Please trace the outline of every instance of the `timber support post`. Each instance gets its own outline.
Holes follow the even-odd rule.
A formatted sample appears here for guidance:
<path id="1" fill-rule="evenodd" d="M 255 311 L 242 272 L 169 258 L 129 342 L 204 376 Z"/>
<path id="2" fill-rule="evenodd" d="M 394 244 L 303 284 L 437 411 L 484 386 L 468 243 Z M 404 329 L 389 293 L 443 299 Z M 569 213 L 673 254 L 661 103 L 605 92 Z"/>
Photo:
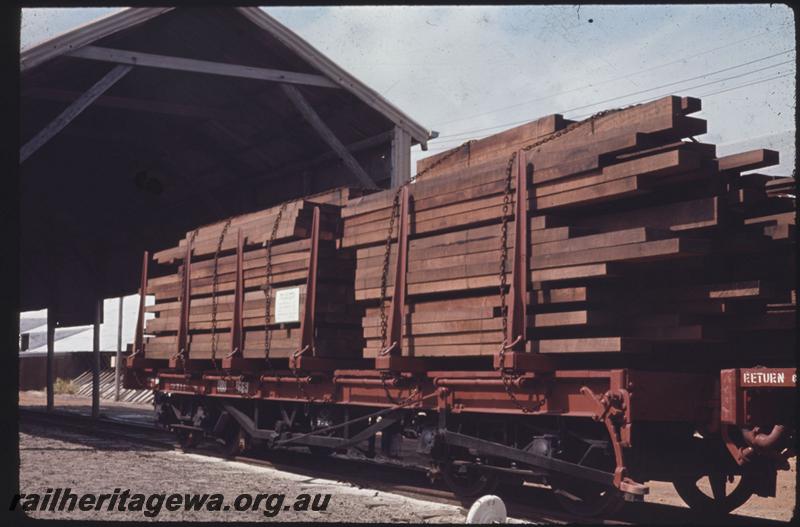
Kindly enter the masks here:
<path id="1" fill-rule="evenodd" d="M 117 347 L 115 357 L 114 394 L 114 401 L 120 401 L 120 386 L 121 368 L 122 346 L 123 313 L 124 297 L 120 296 L 118 304 L 118 313 L 117 336 Z"/>
<path id="2" fill-rule="evenodd" d="M 410 160 L 411 138 L 410 133 L 396 125 L 393 130 L 391 145 L 391 187 L 396 188 L 410 180 Z"/>
<path id="3" fill-rule="evenodd" d="M 96 301 L 95 310 L 95 314 L 93 326 L 93 343 L 92 374 L 92 418 L 98 418 L 100 413 L 100 371 L 101 367 L 100 346 L 100 332 L 103 315 L 103 307 L 104 303 L 102 297 Z"/>
<path id="4" fill-rule="evenodd" d="M 54 353 L 56 321 L 55 316 L 55 307 L 49 306 L 47 310 L 47 333 L 46 337 L 47 343 L 46 372 L 46 385 L 47 411 L 53 411 L 54 407 Z"/>

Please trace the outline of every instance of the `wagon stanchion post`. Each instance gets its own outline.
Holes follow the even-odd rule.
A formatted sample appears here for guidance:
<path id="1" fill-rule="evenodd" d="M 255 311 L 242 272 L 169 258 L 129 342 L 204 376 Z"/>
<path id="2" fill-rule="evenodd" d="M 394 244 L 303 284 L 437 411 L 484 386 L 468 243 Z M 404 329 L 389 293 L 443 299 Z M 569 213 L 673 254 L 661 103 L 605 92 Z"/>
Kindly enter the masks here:
<path id="1" fill-rule="evenodd" d="M 219 338 L 217 333 L 218 311 L 218 306 L 219 300 L 218 296 L 219 280 L 219 260 L 223 247 L 224 240 L 232 222 L 233 218 L 232 216 L 227 219 L 217 240 L 216 250 L 214 254 L 213 265 L 212 284 L 211 307 L 211 362 L 214 370 L 219 370 L 216 360 L 216 356 Z M 188 327 L 188 315 L 187 317 L 187 329 Z"/>
<path id="2" fill-rule="evenodd" d="M 300 348 L 289 357 L 289 367 L 295 379 L 298 392 L 305 398 L 307 403 L 313 402 L 313 397 L 307 391 L 299 373 L 300 370 L 306 371 L 324 369 L 326 364 L 330 366 L 331 364 L 316 357 L 316 352 L 314 344 L 314 339 L 316 312 L 316 290 L 318 274 L 318 254 L 320 231 L 320 209 L 317 205 L 313 210 L 309 257 L 306 285 L 306 296 L 301 317 L 300 336 Z"/>
<path id="3" fill-rule="evenodd" d="M 506 268 L 507 262 L 507 233 L 509 217 L 508 211 L 512 194 L 516 191 L 515 215 L 515 239 L 527 240 L 528 227 L 527 210 L 528 201 L 527 182 L 527 153 L 588 124 L 594 127 L 594 123 L 601 118 L 639 105 L 635 104 L 627 107 L 601 111 L 594 114 L 584 120 L 573 123 L 566 127 L 530 144 L 511 154 L 506 167 L 506 185 L 503 206 L 501 238 L 500 284 L 501 312 L 503 327 L 504 341 L 494 359 L 494 367 L 502 372 L 509 370 L 525 370 L 550 371 L 554 369 L 552 362 L 537 353 L 518 353 L 517 348 L 524 352 L 527 345 L 525 335 L 525 312 L 522 312 L 522 330 L 514 327 L 515 322 L 512 318 L 512 325 L 508 327 L 508 318 L 509 310 L 506 304 L 507 286 Z M 512 285 L 517 284 L 517 293 L 522 293 L 521 306 L 525 307 L 529 269 L 529 263 L 527 258 L 517 264 L 520 247 L 515 245 L 515 256 L 512 271 Z M 516 189 L 512 191 L 511 183 L 513 167 L 516 159 L 517 165 Z M 517 303 L 512 292 L 508 291 L 513 305 Z M 513 306 L 517 318 L 520 314 L 516 306 Z M 527 242 L 523 250 L 527 257 Z M 511 391 L 507 390 L 510 397 L 515 400 Z M 524 269 L 524 276 L 516 275 Z M 515 349 L 509 354 L 510 347 Z M 524 283 L 526 289 L 520 289 Z M 503 373 L 503 380 L 507 378 Z M 525 221 L 520 221 L 521 216 Z"/>
<path id="4" fill-rule="evenodd" d="M 301 324 L 301 338 L 300 349 L 308 347 L 312 357 L 316 355 L 314 343 L 314 336 L 316 316 L 316 295 L 318 275 L 319 244 L 320 232 L 320 207 L 314 207 L 313 211 L 311 236 L 306 293 Z"/>
<path id="5" fill-rule="evenodd" d="M 526 323 L 527 307 L 526 296 L 529 278 L 527 207 L 528 198 L 527 185 L 527 165 L 523 151 L 519 151 L 517 155 L 517 169 L 515 183 L 514 216 L 515 220 L 514 237 L 514 245 L 511 282 L 508 294 L 509 298 L 508 313 L 509 322 L 506 326 L 506 332 L 504 337 L 512 352 L 524 352 L 527 339 L 527 332 Z"/>
<path id="6" fill-rule="evenodd" d="M 316 295 L 318 272 L 318 256 L 320 229 L 320 207 L 314 207 L 312 217 L 312 224 L 310 242 L 309 261 L 307 271 L 305 300 L 300 321 L 300 342 L 298 350 L 291 355 L 289 361 L 290 367 L 293 371 L 312 369 L 317 362 L 314 338 L 316 314 Z"/>
<path id="7" fill-rule="evenodd" d="M 224 357 L 222 361 L 222 369 L 228 370 L 241 367 L 243 363 L 244 345 L 243 316 L 244 290 L 244 272 L 243 267 L 244 249 L 245 239 L 240 228 L 237 235 L 237 244 L 233 310 L 231 332 L 231 344 L 229 354 Z"/>
<path id="8" fill-rule="evenodd" d="M 513 404 L 525 413 L 531 413 L 540 409 L 546 403 L 546 398 L 530 406 L 526 406 L 520 402 L 514 391 L 514 386 L 519 377 L 518 371 L 532 370 L 545 371 L 550 370 L 549 361 L 537 354 L 525 353 L 528 338 L 527 329 L 527 303 L 528 283 L 530 278 L 528 252 L 529 243 L 527 162 L 525 150 L 520 150 L 510 157 L 506 169 L 506 185 L 503 206 L 501 233 L 500 291 L 503 341 L 499 350 L 494 359 L 495 367 L 500 373 L 506 393 Z M 513 200 L 514 230 L 513 235 L 514 242 L 510 285 L 509 285 L 506 268 L 508 261 L 508 234 L 509 212 L 512 196 Z M 513 191 L 511 185 L 515 160 L 517 167 Z"/>
<path id="9" fill-rule="evenodd" d="M 398 214 L 397 251 L 394 272 L 394 281 L 388 316 L 384 315 L 381 321 L 383 338 L 384 329 L 382 325 L 386 326 L 385 336 L 382 340 L 382 348 L 375 360 L 375 368 L 382 371 L 419 371 L 421 367 L 420 361 L 402 357 L 403 342 L 403 322 L 406 307 L 408 251 L 410 222 L 410 207 L 411 203 L 408 185 L 404 185 L 399 191 L 398 200 Z"/>
<path id="10" fill-rule="evenodd" d="M 272 296 L 273 292 L 272 281 L 272 250 L 283 215 L 287 207 L 288 202 L 283 202 L 280 206 L 273 223 L 270 236 L 264 243 L 265 251 L 265 282 L 263 288 L 265 295 L 264 326 L 264 358 L 267 366 L 274 375 L 275 372 L 270 357 L 270 353 L 272 334 L 270 327 L 270 321 L 272 306 Z"/>
<path id="11" fill-rule="evenodd" d="M 526 302 L 528 265 L 527 256 L 527 185 L 525 156 L 523 149 L 511 155 L 506 166 L 506 181 L 502 209 L 501 236 L 501 251 L 499 276 L 500 284 L 499 289 L 503 342 L 495 359 L 495 367 L 502 372 L 516 368 L 507 364 L 509 358 L 513 366 L 515 357 L 509 357 L 510 353 L 524 351 L 527 339 L 526 324 Z M 513 199 L 514 229 L 513 237 L 514 242 L 510 285 L 508 279 L 508 232 L 511 203 Z M 513 176 L 515 163 L 517 168 L 516 177 Z M 512 180 L 516 186 L 512 191 Z"/>
<path id="12" fill-rule="evenodd" d="M 191 263 L 194 235 L 188 240 L 184 261 L 182 277 L 183 281 L 180 299 L 180 317 L 177 338 L 177 349 L 175 355 L 169 358 L 169 369 L 176 369 L 180 364 L 185 371 L 188 366 L 188 342 L 189 320 L 191 297 Z"/>
<path id="13" fill-rule="evenodd" d="M 393 404 L 401 404 L 414 398 L 419 392 L 419 385 L 411 389 L 405 400 L 398 400 L 391 393 L 389 385 L 400 387 L 402 380 L 399 373 L 404 372 L 418 373 L 427 370 L 424 360 L 402 356 L 403 320 L 405 313 L 407 286 L 408 241 L 410 226 L 410 192 L 408 184 L 404 184 L 395 192 L 385 246 L 380 291 L 380 323 L 381 347 L 375 359 L 375 369 L 379 371 L 381 384 L 387 399 Z M 389 264 L 392 238 L 394 233 L 394 224 L 399 220 L 397 235 L 397 252 L 394 270 L 393 290 L 388 316 L 386 312 L 386 291 L 389 273 Z"/>

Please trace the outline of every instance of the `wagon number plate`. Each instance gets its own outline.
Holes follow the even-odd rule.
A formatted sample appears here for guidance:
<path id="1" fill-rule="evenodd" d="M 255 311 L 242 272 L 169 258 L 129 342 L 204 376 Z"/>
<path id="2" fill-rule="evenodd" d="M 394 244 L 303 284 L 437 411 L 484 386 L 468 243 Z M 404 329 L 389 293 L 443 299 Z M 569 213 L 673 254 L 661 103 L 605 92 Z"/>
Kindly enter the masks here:
<path id="1" fill-rule="evenodd" d="M 249 393 L 249 381 L 236 381 L 232 388 L 234 389 L 229 389 L 229 385 L 228 381 L 224 380 L 217 380 L 217 393 L 234 393 L 245 394 Z"/>

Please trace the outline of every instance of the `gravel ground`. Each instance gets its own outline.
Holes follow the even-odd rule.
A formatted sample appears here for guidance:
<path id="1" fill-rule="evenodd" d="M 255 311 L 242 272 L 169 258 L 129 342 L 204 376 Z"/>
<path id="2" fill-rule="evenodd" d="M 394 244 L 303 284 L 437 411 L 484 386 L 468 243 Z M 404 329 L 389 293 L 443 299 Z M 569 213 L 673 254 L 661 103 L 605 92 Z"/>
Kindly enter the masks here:
<path id="1" fill-rule="evenodd" d="M 236 463 L 221 463 L 213 458 L 152 450 L 125 442 L 117 443 L 60 432 L 43 437 L 40 429 L 35 434 L 20 434 L 21 486 L 24 492 L 44 492 L 45 488 L 72 486 L 74 491 L 113 492 L 114 488 L 131 488 L 131 492 L 222 492 L 232 501 L 239 492 L 287 493 L 287 503 L 304 489 L 311 493 L 332 493 L 328 511 L 302 513 L 291 511 L 282 512 L 273 519 L 286 521 L 441 522 L 463 523 L 466 512 L 461 508 L 422 501 L 382 492 L 355 488 L 348 483 L 330 481 Z M 796 458 L 791 458 L 791 471 L 778 471 L 777 496 L 773 498 L 753 497 L 735 512 L 736 516 L 783 521 L 791 521 L 796 505 Z M 192 521 L 219 520 L 222 513 L 226 520 L 241 521 L 265 520 L 262 512 L 163 512 L 157 518 Z M 145 422 L 151 419 L 153 406 L 105 401 L 101 402 L 102 411 L 111 416 Z M 669 483 L 650 481 L 645 502 L 673 507 L 686 507 Z M 84 397 L 60 395 L 55 399 L 58 409 L 90 413 L 91 401 Z M 68 518 L 139 520 L 145 518 L 140 513 L 72 512 Z M 45 404 L 44 392 L 20 392 L 19 405 L 37 407 Z M 136 472 L 122 475 L 118 472 L 106 473 L 97 466 L 136 467 Z M 33 517 L 56 518 L 56 513 L 40 513 Z M 73 450 L 77 455 L 63 456 Z M 179 464 L 176 456 L 185 456 Z M 94 472 L 99 472 L 102 477 L 98 480 Z M 97 481 L 90 487 L 86 481 Z"/>
<path id="2" fill-rule="evenodd" d="M 383 492 L 357 488 L 347 483 L 308 477 L 204 456 L 152 449 L 122 441 L 94 438 L 58 431 L 58 440 L 48 430 L 25 424 L 20 434 L 20 493 L 45 493 L 47 488 L 71 488 L 72 493 L 113 493 L 115 488 L 130 489 L 131 493 L 222 493 L 229 506 L 240 493 L 261 494 L 286 494 L 284 506 L 293 504 L 296 497 L 303 493 L 332 495 L 326 511 L 299 512 L 292 509 L 282 511 L 272 518 L 264 517 L 265 501 L 257 511 L 238 512 L 231 507 L 229 511 L 168 511 L 164 509 L 154 518 L 148 518 L 141 512 L 103 510 L 63 512 L 38 511 L 29 513 L 33 518 L 50 519 L 118 520 L 221 521 L 305 521 L 424 523 L 463 523 L 467 513 L 462 508 L 444 504 L 437 504 Z"/>

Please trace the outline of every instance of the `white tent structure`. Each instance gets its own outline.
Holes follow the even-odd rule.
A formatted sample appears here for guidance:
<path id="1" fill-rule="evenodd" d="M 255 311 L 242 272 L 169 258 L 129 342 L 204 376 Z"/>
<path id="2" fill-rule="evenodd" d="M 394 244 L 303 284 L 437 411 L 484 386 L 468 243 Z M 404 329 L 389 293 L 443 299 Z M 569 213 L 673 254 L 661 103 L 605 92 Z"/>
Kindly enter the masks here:
<path id="1" fill-rule="evenodd" d="M 46 333 L 47 329 L 47 309 L 36 311 L 20 313 L 20 341 L 23 334 L 28 334 L 28 346 L 20 349 L 20 353 L 25 354 L 47 351 Z M 55 329 L 55 352 L 84 352 L 93 350 L 93 325 L 82 325 L 69 327 L 59 327 Z M 100 326 L 100 351 L 116 351 L 120 332 L 119 298 L 104 299 L 103 308 L 103 322 Z M 123 298 L 123 307 L 121 333 L 121 344 L 123 351 L 128 343 L 133 343 L 138 311 L 139 295 L 130 295 Z M 148 297 L 145 305 L 152 305 L 155 297 Z M 151 318 L 155 315 L 147 313 L 145 318 Z"/>

